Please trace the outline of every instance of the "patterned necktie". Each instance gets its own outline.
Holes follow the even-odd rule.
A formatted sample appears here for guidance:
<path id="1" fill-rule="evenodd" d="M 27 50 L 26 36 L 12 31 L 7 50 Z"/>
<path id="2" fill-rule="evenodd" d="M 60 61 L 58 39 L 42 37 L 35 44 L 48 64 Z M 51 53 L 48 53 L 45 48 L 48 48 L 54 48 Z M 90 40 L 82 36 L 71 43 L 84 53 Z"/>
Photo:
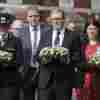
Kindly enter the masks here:
<path id="1" fill-rule="evenodd" d="M 60 33 L 61 32 L 57 31 L 57 35 L 54 42 L 54 44 L 57 48 L 59 46 L 60 38 L 59 37 Z"/>

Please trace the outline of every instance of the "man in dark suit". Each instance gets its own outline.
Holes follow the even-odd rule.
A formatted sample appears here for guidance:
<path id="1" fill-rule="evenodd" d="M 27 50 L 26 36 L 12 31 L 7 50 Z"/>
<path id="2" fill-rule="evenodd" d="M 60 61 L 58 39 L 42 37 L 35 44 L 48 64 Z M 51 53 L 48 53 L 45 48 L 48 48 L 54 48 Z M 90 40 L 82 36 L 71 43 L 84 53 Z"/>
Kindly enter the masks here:
<path id="1" fill-rule="evenodd" d="M 50 15 L 50 19 L 52 27 L 51 28 L 48 32 L 48 38 L 45 39 L 46 42 L 45 46 L 56 47 L 64 47 L 68 49 L 69 49 L 70 53 L 70 60 L 71 60 L 69 64 L 67 65 L 61 66 L 61 68 L 56 68 L 56 70 L 52 68 L 50 69 L 46 67 L 42 66 L 40 66 L 39 83 L 39 100 L 71 100 L 71 96 L 73 84 L 74 78 L 74 70 L 75 64 L 77 64 L 79 62 L 80 58 L 80 44 L 79 37 L 76 35 L 71 33 L 67 33 L 64 27 L 64 12 L 63 14 L 62 10 L 56 9 L 52 11 Z M 57 39 L 58 37 L 58 41 Z"/>
<path id="2" fill-rule="evenodd" d="M 44 24 L 40 24 L 40 16 L 39 12 L 37 8 L 29 8 L 27 14 L 27 19 L 28 23 L 23 25 L 23 28 L 20 30 L 21 36 L 22 50 L 19 50 L 23 53 L 21 54 L 23 58 L 21 60 L 21 64 L 24 65 L 23 72 L 25 74 L 21 74 L 24 75 L 23 80 L 24 88 L 23 86 L 24 92 L 24 100 L 33 100 L 35 99 L 35 95 L 36 91 L 35 93 L 37 82 L 37 77 L 36 79 L 37 74 L 39 71 L 39 69 L 37 61 L 37 57 L 40 46 L 41 48 L 40 43 L 44 42 L 43 41 L 43 40 L 46 28 L 43 26 L 45 26 Z M 21 49 L 20 47 L 19 49 Z"/>

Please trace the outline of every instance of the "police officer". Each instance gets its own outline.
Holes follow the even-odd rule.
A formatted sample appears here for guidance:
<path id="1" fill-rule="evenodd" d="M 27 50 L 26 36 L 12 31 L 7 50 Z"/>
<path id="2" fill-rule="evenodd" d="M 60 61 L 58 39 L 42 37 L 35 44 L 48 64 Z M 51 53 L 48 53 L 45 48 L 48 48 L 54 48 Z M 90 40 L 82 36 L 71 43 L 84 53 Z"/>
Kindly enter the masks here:
<path id="1" fill-rule="evenodd" d="M 8 32 L 8 29 L 10 25 L 13 20 L 13 19 L 12 15 L 11 15 L 7 13 L 3 13 L 1 14 L 0 15 L 0 72 L 1 70 L 0 75 L 0 100 L 17 100 L 19 99 L 18 96 L 19 98 L 18 94 L 19 96 L 18 91 L 18 75 L 17 71 L 16 58 L 16 51 L 17 43 L 16 39 L 13 35 L 12 33 Z"/>

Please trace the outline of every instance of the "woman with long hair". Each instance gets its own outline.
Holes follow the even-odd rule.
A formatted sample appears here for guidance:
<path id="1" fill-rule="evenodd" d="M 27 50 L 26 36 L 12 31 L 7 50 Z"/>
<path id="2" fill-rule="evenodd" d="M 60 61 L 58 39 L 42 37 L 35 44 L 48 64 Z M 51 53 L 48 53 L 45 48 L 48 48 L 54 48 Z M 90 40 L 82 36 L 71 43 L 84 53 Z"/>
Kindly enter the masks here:
<path id="1" fill-rule="evenodd" d="M 92 24 L 91 22 L 87 24 L 85 28 L 86 28 L 85 30 L 86 34 L 84 35 L 88 38 L 86 39 L 87 41 L 85 42 L 85 46 L 83 43 L 82 47 L 83 55 L 85 59 L 85 63 L 89 63 L 92 58 L 95 57 L 97 52 L 100 52 L 100 51 L 97 50 L 100 50 L 100 35 L 99 37 L 100 33 L 99 34 L 100 30 L 100 27 L 98 22 L 94 20 L 93 20 Z M 100 100 L 100 97 L 98 97 L 99 95 L 98 96 L 96 91 L 98 90 L 94 90 L 98 88 L 97 86 L 97 82 L 96 81 L 94 86 L 93 83 L 95 78 L 95 81 L 97 76 L 93 76 L 95 75 L 95 71 L 94 69 L 95 65 L 91 65 L 87 70 L 85 70 L 83 78 L 83 84 L 81 92 L 81 100 Z"/>

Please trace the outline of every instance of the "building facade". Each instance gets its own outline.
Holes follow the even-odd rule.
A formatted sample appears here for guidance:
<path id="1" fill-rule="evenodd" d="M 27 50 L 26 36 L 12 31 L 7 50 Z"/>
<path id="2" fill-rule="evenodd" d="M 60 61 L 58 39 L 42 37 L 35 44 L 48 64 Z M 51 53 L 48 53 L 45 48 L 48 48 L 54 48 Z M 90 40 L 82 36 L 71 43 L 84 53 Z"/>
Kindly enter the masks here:
<path id="1" fill-rule="evenodd" d="M 0 0 L 1 3 L 14 4 L 38 4 L 44 6 L 63 6 L 61 5 L 65 6 L 79 8 L 90 8 L 91 6 L 92 5 L 93 8 L 93 4 L 91 4 L 91 2 L 89 1 L 92 1 L 92 3 L 96 2 L 95 3 L 95 4 L 99 4 L 97 3 L 100 2 L 99 0 L 95 0 L 94 2 L 94 0 L 42 0 L 42 3 L 41 0 Z M 95 8 L 95 5 L 94 6 Z"/>
<path id="2" fill-rule="evenodd" d="M 61 5 L 65 6 L 77 8 L 87 8 L 96 9 L 100 9 L 99 3 L 100 5 L 100 0 L 42 0 L 42 3 L 41 0 L 0 0 L 0 3 L 15 4 L 37 4 L 45 6 L 63 6 Z"/>

